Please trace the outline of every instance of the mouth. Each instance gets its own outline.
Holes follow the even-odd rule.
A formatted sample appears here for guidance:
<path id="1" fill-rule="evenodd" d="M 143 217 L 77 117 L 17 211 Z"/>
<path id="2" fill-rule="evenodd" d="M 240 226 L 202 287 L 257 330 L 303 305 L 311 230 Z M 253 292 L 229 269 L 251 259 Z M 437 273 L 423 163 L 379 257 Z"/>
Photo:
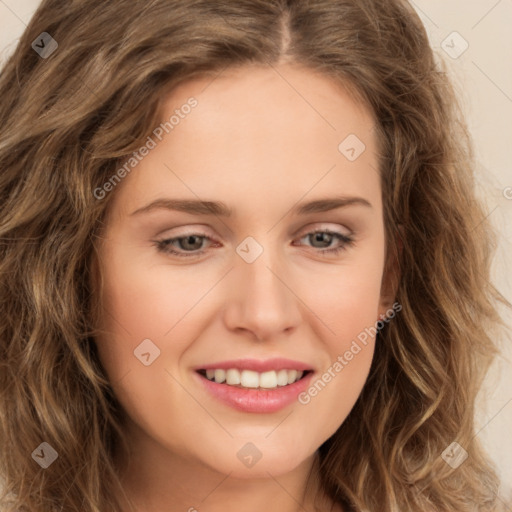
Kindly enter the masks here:
<path id="1" fill-rule="evenodd" d="M 283 369 L 258 372 L 253 370 L 232 368 L 226 369 L 218 368 L 196 370 L 199 375 L 211 382 L 231 387 L 252 390 L 274 390 L 290 386 L 305 378 L 314 371 L 311 370 Z"/>
<path id="2" fill-rule="evenodd" d="M 298 403 L 298 395 L 306 390 L 312 379 L 315 371 L 302 363 L 285 359 L 278 359 L 263 361 L 244 359 L 246 360 L 227 361 L 196 368 L 194 372 L 200 385 L 208 396 L 231 408 L 244 413 L 274 413 Z"/>

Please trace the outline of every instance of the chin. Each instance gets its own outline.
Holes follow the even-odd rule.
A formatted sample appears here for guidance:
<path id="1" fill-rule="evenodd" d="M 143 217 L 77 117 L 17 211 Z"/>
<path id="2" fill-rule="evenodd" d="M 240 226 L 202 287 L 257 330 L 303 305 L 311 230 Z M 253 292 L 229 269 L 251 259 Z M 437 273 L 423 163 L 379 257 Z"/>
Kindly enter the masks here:
<path id="1" fill-rule="evenodd" d="M 211 458 L 207 460 L 203 459 L 204 464 L 223 474 L 229 474 L 230 477 L 243 479 L 268 478 L 270 474 L 275 477 L 289 473 L 308 460 L 314 454 L 315 448 L 308 452 L 301 446 L 301 453 L 292 447 L 283 446 L 282 444 L 274 445 L 267 440 L 265 447 L 261 442 L 258 449 L 258 441 L 253 442 L 240 440 L 231 440 L 230 447 L 226 446 L 222 453 L 211 452 Z"/>

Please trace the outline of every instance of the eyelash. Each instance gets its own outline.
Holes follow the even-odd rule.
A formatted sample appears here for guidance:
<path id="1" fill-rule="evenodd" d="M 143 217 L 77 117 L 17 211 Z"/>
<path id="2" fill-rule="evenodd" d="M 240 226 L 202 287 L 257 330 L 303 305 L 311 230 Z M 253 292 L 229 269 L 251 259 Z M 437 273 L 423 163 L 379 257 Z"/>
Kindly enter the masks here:
<path id="1" fill-rule="evenodd" d="M 169 254 L 173 256 L 188 258 L 201 255 L 206 251 L 202 250 L 198 252 L 188 253 L 179 252 L 169 248 L 173 242 L 190 237 L 198 237 L 212 240 L 209 236 L 203 233 L 190 233 L 178 237 L 167 239 L 153 241 L 158 251 Z M 319 249 L 318 252 L 331 255 L 337 255 L 354 244 L 354 239 L 350 236 L 342 234 L 338 232 L 323 229 L 319 229 L 307 233 L 301 237 L 299 240 L 318 233 L 323 233 L 334 236 L 343 243 L 338 247 L 327 249 Z"/>

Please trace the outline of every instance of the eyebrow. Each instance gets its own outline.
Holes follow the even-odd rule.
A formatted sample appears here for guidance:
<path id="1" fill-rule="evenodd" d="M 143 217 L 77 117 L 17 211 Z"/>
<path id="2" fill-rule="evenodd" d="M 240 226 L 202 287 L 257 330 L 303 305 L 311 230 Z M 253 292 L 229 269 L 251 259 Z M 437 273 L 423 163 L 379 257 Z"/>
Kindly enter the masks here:
<path id="1" fill-rule="evenodd" d="M 197 215 L 213 215 L 225 217 L 231 217 L 234 213 L 226 204 L 220 201 L 208 201 L 185 199 L 160 198 L 132 212 L 131 215 L 136 215 L 146 213 L 160 209 L 172 210 Z M 305 203 L 301 203 L 293 207 L 291 211 L 292 215 L 301 215 L 326 212 L 339 208 L 355 205 L 361 205 L 367 207 L 372 208 L 371 202 L 361 197 L 345 196 L 339 196 L 337 197 L 319 199 Z"/>

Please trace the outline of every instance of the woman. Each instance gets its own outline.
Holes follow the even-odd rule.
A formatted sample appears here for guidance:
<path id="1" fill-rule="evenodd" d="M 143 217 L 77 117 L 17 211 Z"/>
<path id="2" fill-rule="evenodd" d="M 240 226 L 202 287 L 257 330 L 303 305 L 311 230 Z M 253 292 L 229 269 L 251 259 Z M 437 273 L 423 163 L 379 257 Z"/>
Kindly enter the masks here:
<path id="1" fill-rule="evenodd" d="M 196 510 L 449 511 L 498 510 L 498 478 L 474 435 L 474 399 L 496 349 L 493 340 L 500 324 L 495 302 L 502 299 L 489 280 L 492 233 L 473 191 L 469 144 L 447 76 L 437 68 L 423 26 L 409 5 L 402 1 L 296 0 L 193 1 L 79 0 L 66 4 L 46 0 L 37 12 L 0 78 L 1 247 L 1 472 L 4 480 L 3 510 L 159 511 Z"/>

